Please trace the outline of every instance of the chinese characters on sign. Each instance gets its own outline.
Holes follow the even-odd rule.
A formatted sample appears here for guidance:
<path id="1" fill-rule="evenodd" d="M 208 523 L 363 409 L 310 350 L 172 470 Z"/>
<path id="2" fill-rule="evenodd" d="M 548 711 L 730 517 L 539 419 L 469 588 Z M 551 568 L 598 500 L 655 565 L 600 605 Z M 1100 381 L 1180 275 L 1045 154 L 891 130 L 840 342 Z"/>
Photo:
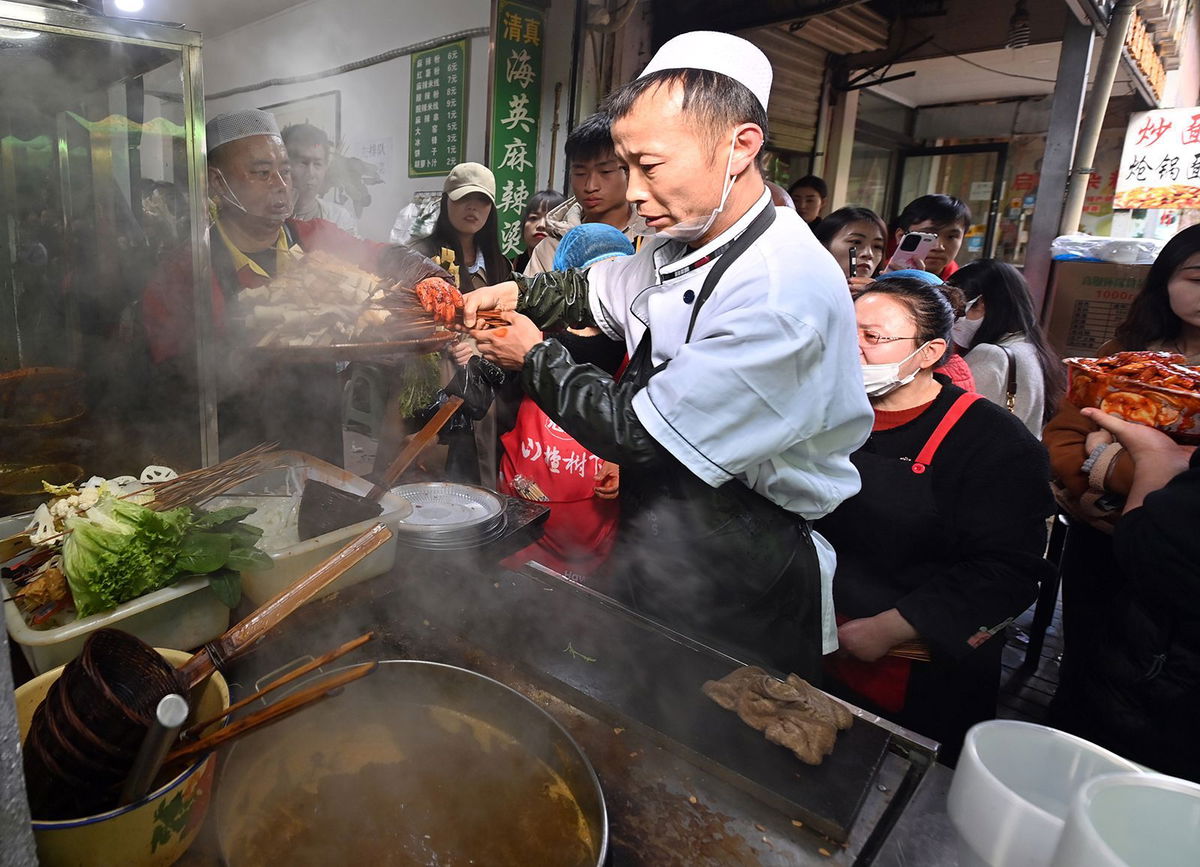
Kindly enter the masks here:
<path id="1" fill-rule="evenodd" d="M 1200 107 L 1148 111 L 1133 114 L 1127 129 L 1117 181 L 1114 208 L 1122 209 L 1143 208 L 1179 209 L 1200 207 Z"/>
<path id="2" fill-rule="evenodd" d="M 409 129 L 410 131 L 408 177 L 422 177 L 448 174 L 464 157 L 469 48 L 467 40 L 460 40 L 412 55 Z"/>
<path id="3" fill-rule="evenodd" d="M 496 178 L 498 219 L 502 252 L 510 258 L 522 250 L 521 212 L 528 198 L 536 189 L 536 162 L 541 98 L 542 42 L 545 10 L 522 4 L 500 0 L 497 11 L 490 135 L 490 162 Z"/>

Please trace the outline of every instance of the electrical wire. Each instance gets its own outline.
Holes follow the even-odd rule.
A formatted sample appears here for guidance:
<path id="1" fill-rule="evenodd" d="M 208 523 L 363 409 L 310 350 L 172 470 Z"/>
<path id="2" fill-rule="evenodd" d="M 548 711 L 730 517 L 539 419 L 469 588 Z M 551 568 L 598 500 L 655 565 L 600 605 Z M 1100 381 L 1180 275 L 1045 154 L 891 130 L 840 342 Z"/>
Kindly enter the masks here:
<path id="1" fill-rule="evenodd" d="M 1057 79 L 1050 79 L 1014 73 L 1006 72 L 988 67 L 971 60 L 942 46 L 935 41 L 931 41 L 931 44 L 948 55 L 970 65 L 993 74 L 1014 78 L 1030 80 L 1045 83 L 1055 84 Z"/>

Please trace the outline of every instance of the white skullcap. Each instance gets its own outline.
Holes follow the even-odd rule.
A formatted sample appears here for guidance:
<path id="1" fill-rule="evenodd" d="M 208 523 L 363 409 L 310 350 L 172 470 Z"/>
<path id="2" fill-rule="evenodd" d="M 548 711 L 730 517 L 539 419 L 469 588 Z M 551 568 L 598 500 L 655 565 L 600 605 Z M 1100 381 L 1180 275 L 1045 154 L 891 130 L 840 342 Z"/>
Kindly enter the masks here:
<path id="1" fill-rule="evenodd" d="M 206 125 L 206 146 L 209 153 L 220 146 L 239 139 L 257 135 L 280 136 L 280 131 L 273 114 L 259 109 L 246 109 L 222 113 L 209 120 Z"/>
<path id="2" fill-rule="evenodd" d="M 659 49 L 639 77 L 669 69 L 701 69 L 723 74 L 747 87 L 766 111 L 768 103 L 773 75 L 770 62 L 760 49 L 745 39 L 726 33 L 710 31 L 692 31 L 672 38 Z"/>

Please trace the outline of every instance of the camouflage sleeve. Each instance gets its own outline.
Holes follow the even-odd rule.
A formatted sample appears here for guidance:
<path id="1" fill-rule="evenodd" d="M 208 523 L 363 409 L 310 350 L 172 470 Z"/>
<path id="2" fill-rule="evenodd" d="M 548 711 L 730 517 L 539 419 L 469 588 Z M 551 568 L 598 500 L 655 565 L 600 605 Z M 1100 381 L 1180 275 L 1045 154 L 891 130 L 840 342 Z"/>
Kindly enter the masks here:
<path id="1" fill-rule="evenodd" d="M 596 323 L 589 306 L 587 272 L 573 269 L 567 271 L 541 273 L 531 277 L 513 275 L 520 292 L 517 311 L 529 317 L 542 329 L 553 329 L 557 327 L 593 327 Z"/>

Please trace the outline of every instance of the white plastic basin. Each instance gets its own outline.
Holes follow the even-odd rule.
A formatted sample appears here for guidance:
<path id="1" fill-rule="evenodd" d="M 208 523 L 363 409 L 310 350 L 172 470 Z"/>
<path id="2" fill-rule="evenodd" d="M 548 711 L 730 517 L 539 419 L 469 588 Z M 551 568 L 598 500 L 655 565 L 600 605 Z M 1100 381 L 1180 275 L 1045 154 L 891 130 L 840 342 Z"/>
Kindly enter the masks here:
<path id="1" fill-rule="evenodd" d="M 1200 785 L 1173 777 L 1155 774 L 1113 774 L 1092 779 L 1079 790 L 1071 806 L 1052 864 L 1056 867 L 1195 867 L 1200 864 Z"/>
<path id="2" fill-rule="evenodd" d="M 968 732 L 948 796 L 948 812 L 960 839 L 960 864 L 964 867 L 1049 867 L 1073 796 L 1086 782 L 1105 773 L 1141 771 L 1138 765 L 1083 739 L 1041 725 L 1009 720 L 994 720 L 978 724 Z"/>

